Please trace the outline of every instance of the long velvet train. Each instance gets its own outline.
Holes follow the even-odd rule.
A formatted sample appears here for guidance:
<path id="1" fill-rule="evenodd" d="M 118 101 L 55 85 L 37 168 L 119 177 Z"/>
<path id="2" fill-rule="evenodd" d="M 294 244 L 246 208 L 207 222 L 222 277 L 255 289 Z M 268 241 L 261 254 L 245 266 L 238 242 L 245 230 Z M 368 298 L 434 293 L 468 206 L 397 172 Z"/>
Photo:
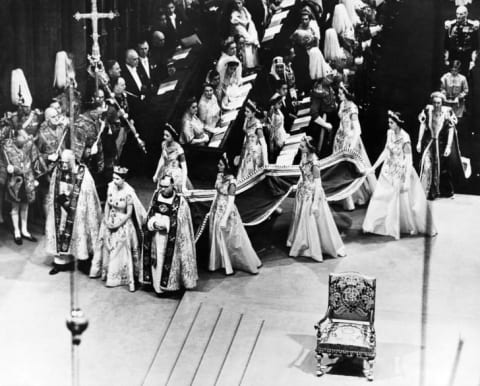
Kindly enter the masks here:
<path id="1" fill-rule="evenodd" d="M 235 202 L 245 226 L 254 226 L 266 221 L 296 187 L 300 172 L 298 166 L 284 166 L 272 164 L 258 170 L 253 174 L 238 182 Z M 338 201 L 348 197 L 360 187 L 365 179 L 366 167 L 364 162 L 360 155 L 355 152 L 345 150 L 320 160 L 322 184 L 328 201 Z M 192 190 L 187 198 L 190 204 L 196 235 L 196 241 L 200 237 L 207 224 L 210 208 L 215 196 L 215 190 Z M 349 226 L 349 219 L 337 214 L 335 220 L 338 226 L 344 228 Z"/>

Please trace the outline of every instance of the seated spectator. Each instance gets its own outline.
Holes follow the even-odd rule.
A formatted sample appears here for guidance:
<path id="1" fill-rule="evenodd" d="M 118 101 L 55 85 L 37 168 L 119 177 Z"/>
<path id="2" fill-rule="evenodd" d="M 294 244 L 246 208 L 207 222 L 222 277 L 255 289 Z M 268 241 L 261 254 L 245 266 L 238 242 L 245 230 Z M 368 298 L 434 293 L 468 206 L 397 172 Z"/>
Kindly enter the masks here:
<path id="1" fill-rule="evenodd" d="M 268 79 L 269 85 L 271 90 L 275 90 L 277 86 L 278 81 L 285 82 L 288 86 L 288 88 L 295 89 L 295 76 L 292 69 L 290 65 L 285 63 L 284 59 L 280 56 L 278 56 L 273 58 Z"/>
<path id="2" fill-rule="evenodd" d="M 228 37 L 224 43 L 224 48 L 222 53 L 217 63 L 216 69 L 220 75 L 220 82 L 223 83 L 226 70 L 227 72 L 227 63 L 232 61 L 236 61 L 240 64 L 236 69 L 236 77 L 239 82 L 242 75 L 242 67 L 240 61 L 237 56 L 237 46 L 233 37 Z"/>
<path id="3" fill-rule="evenodd" d="M 198 105 L 195 99 L 190 99 L 187 105 L 187 109 L 183 116 L 182 121 L 182 129 L 180 137 L 180 143 L 182 144 L 201 145 L 206 145 L 209 141 L 209 135 L 205 132 L 203 123 L 197 115 L 198 111 Z"/>
<path id="4" fill-rule="evenodd" d="M 206 82 L 206 83 L 210 84 L 212 87 L 217 100 L 220 103 L 222 99 L 223 95 L 221 83 L 220 75 L 217 70 L 213 69 L 212 69 L 207 73 Z"/>
<path id="5" fill-rule="evenodd" d="M 220 109 L 218 101 L 214 93 L 214 90 L 211 84 L 208 83 L 203 86 L 203 93 L 199 101 L 198 106 L 198 114 L 200 119 L 204 125 L 205 130 L 213 134 L 220 118 L 221 109 Z"/>
<path id="6" fill-rule="evenodd" d="M 231 59 L 226 65 L 226 70 L 223 81 L 221 83 L 222 94 L 221 105 L 223 110 L 229 110 L 232 102 L 240 96 L 239 81 L 237 74 L 237 70 L 240 65 L 238 59 Z"/>

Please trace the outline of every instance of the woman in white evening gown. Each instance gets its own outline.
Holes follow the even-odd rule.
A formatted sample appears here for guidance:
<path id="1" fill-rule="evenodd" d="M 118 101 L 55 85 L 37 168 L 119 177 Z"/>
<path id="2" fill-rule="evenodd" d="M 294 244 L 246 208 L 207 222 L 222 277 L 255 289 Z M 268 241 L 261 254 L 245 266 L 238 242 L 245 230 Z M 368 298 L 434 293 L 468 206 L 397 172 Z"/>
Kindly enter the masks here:
<path id="1" fill-rule="evenodd" d="M 316 155 L 312 137 L 307 136 L 301 142 L 300 149 L 302 156 L 300 166 L 301 173 L 296 194 L 292 219 L 288 233 L 287 244 L 290 249 L 289 255 L 293 257 L 301 256 L 308 257 L 319 262 L 323 261 L 323 253 L 327 254 L 333 257 L 345 257 L 345 248 L 339 233 L 322 187 L 318 157 Z"/>
<path id="2" fill-rule="evenodd" d="M 363 224 L 364 232 L 390 236 L 398 240 L 401 234 L 424 234 L 430 236 L 435 236 L 436 232 L 432 217 L 430 205 L 427 199 L 419 178 L 413 166 L 410 137 L 402 127 L 404 122 L 398 113 L 389 111 L 386 147 L 373 168 L 383 164 L 376 188 L 370 201 Z"/>

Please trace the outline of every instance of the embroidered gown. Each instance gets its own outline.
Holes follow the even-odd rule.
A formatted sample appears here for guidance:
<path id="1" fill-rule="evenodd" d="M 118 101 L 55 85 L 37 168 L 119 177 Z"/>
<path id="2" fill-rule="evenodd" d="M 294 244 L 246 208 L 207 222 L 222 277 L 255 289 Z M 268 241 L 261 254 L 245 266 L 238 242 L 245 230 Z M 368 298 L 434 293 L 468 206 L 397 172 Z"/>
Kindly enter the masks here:
<path id="1" fill-rule="evenodd" d="M 176 142 L 172 142 L 172 143 L 169 147 L 166 142 L 162 142 L 162 149 L 161 158 L 163 158 L 163 165 L 158 176 L 160 181 L 162 176 L 169 174 L 173 177 L 175 187 L 178 193 L 182 191 L 183 174 L 181 166 L 181 162 L 185 161 L 184 151 L 181 145 Z M 187 189 L 192 189 L 193 187 L 187 175 L 186 185 Z"/>
<path id="2" fill-rule="evenodd" d="M 130 291 L 135 291 L 135 280 L 138 276 L 141 241 L 141 227 L 146 216 L 146 212 L 132 187 L 126 183 L 121 190 L 112 181 L 108 186 L 104 220 L 101 225 L 90 272 L 90 277 L 94 278 L 99 277 L 106 282 L 107 287 L 127 285 Z M 132 214 L 124 224 L 113 230 L 109 229 L 107 225 L 114 225 L 124 220 L 129 206 L 132 206 Z"/>
<path id="3" fill-rule="evenodd" d="M 398 240 L 401 233 L 435 235 L 436 231 L 432 219 L 431 209 L 418 176 L 413 166 L 408 164 L 407 152 L 411 152 L 409 135 L 402 129 L 398 135 L 392 130 L 387 131 L 386 158 L 382 167 L 376 188 L 370 201 L 363 224 L 363 231 L 393 237 Z M 410 172 L 409 190 L 404 190 L 404 184 L 408 168 Z"/>
<path id="4" fill-rule="evenodd" d="M 215 185 L 217 194 L 210 213 L 209 225 L 211 245 L 209 263 L 209 270 L 214 271 L 224 267 L 226 275 L 233 274 L 235 268 L 236 269 L 255 274 L 258 273 L 258 269 L 262 264 L 251 244 L 239 213 L 237 207 L 234 205 L 227 221 L 226 227 L 222 228 L 220 225 L 227 207 L 228 196 L 234 193 L 236 181 L 232 175 L 222 176 L 224 175 L 219 173 Z"/>
<path id="5" fill-rule="evenodd" d="M 243 127 L 245 134 L 245 139 L 241 154 L 241 160 L 237 175 L 237 179 L 240 181 L 244 179 L 265 165 L 268 162 L 264 158 L 261 139 L 264 141 L 263 130 L 260 122 L 256 117 L 249 120 L 245 119 Z"/>
<path id="6" fill-rule="evenodd" d="M 302 256 L 309 257 L 319 262 L 323 261 L 323 253 L 327 254 L 334 257 L 345 255 L 345 248 L 335 223 L 329 206 L 322 188 L 320 187 L 321 190 L 317 209 L 313 207 L 313 203 L 315 187 L 314 167 L 319 168 L 319 163 L 317 157 L 313 154 L 312 159 L 308 159 L 306 155 L 302 155 L 302 159 L 300 164 L 301 176 L 299 180 L 296 194 L 292 219 L 288 233 L 287 244 L 290 249 L 289 255 L 293 257 Z"/>
<path id="7" fill-rule="evenodd" d="M 365 167 L 368 168 L 372 166 L 367 154 L 363 143 L 360 136 L 361 134 L 360 125 L 355 125 L 353 121 L 355 114 L 358 118 L 358 108 L 352 101 L 345 101 L 340 104 L 339 111 L 340 124 L 334 139 L 333 150 L 334 153 L 349 147 L 358 153 L 362 158 L 365 164 Z M 368 175 L 362 185 L 352 196 L 354 204 L 365 205 L 368 201 L 375 188 L 376 180 L 375 175 Z M 354 142 L 356 137 L 357 139 L 355 144 Z"/>

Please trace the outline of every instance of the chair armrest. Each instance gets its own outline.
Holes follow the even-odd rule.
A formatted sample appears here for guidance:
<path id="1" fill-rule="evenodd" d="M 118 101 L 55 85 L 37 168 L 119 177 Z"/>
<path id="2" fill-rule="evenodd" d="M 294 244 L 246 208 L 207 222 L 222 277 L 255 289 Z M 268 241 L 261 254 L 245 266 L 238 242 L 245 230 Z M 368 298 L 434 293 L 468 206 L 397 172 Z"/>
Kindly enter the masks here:
<path id="1" fill-rule="evenodd" d="M 330 307 L 329 305 L 325 314 L 321 320 L 314 326 L 314 328 L 320 331 L 320 326 L 329 318 L 330 312 Z"/>
<path id="2" fill-rule="evenodd" d="M 369 324 L 371 332 L 371 336 L 370 337 L 371 343 L 375 343 L 376 338 L 376 334 L 374 324 L 374 320 L 373 313 L 371 310 Z"/>

